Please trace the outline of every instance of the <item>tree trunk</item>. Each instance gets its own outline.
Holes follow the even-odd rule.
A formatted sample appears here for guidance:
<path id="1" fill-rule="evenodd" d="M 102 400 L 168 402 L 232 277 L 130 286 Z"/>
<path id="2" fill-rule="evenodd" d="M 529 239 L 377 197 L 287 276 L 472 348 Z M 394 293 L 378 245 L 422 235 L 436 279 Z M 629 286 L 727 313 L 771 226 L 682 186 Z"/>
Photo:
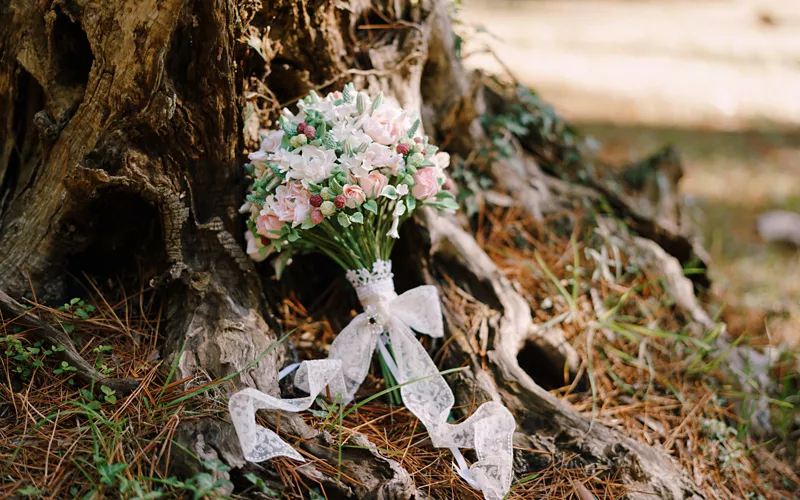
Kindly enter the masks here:
<path id="1" fill-rule="evenodd" d="M 101 279 L 147 269 L 166 307 L 164 358 L 177 360 L 177 380 L 202 371 L 220 377 L 241 371 L 280 336 L 267 299 L 280 300 L 280 291 L 262 289 L 269 266 L 255 267 L 242 250 L 244 222 L 236 212 L 244 195 L 243 152 L 254 143 L 254 129 L 311 89 L 331 90 L 354 78 L 361 87 L 395 96 L 407 108 L 420 110 L 426 131 L 453 153 L 464 155 L 486 139 L 476 117 L 503 104 L 504 96 L 490 94 L 484 102 L 482 80 L 468 78 L 457 57 L 447 2 L 370 2 L 223 0 L 13 0 L 0 14 L 0 251 L 0 288 L 15 300 L 35 292 L 39 301 L 61 301 L 68 294 L 69 276 L 90 275 Z M 608 465 L 636 496 L 654 492 L 664 498 L 686 498 L 698 494 L 688 476 L 666 454 L 583 417 L 541 387 L 520 367 L 516 357 L 526 340 L 536 338 L 544 356 L 568 360 L 573 353 L 544 336 L 532 320 L 530 307 L 482 250 L 471 233 L 451 219 L 427 213 L 406 229 L 402 244 L 409 256 L 397 261 L 401 274 L 444 287 L 444 270 L 458 277 L 495 314 L 485 335 L 486 357 L 462 336 L 456 336 L 446 362 L 453 367 L 470 361 L 453 386 L 460 402 L 473 402 L 477 386 L 479 399 L 502 401 L 514 414 L 519 427 L 515 442 L 521 449 L 547 448 L 560 458 L 577 451 L 583 463 Z M 630 219 L 634 228 L 685 262 L 693 256 L 692 241 L 597 182 L 579 184 L 544 174 L 535 163 L 558 162 L 569 145 L 548 137 L 535 137 L 523 143 L 522 171 L 499 161 L 491 175 L 531 213 L 540 215 L 578 199 L 607 196 L 619 215 Z M 348 495 L 411 498 L 416 491 L 409 473 L 374 449 L 344 456 L 342 484 L 324 471 L 305 466 L 303 472 Z M 229 426 L 219 421 L 185 425 L 180 436 L 201 455 L 211 453 L 238 467 L 244 465 Z M 286 354 L 280 349 L 237 377 L 234 384 L 277 394 L 277 373 Z M 282 421 L 299 435 L 323 444 L 326 437 L 289 414 Z M 515 473 L 519 478 L 539 467 L 532 453 L 516 451 Z M 331 460 L 325 447 L 310 444 L 307 452 Z M 459 330 L 459 317 L 451 311 L 446 316 L 449 331 Z M 355 31 L 360 24 L 385 25 L 383 30 Z"/>

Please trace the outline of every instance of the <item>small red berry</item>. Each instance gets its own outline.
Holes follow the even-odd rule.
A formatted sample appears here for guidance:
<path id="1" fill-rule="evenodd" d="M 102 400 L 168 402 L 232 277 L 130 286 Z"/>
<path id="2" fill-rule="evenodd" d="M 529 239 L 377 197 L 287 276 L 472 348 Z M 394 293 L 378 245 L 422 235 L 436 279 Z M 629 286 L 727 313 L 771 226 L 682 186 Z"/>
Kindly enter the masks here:
<path id="1" fill-rule="evenodd" d="M 311 215 L 311 219 L 314 224 L 320 224 L 323 220 L 324 218 L 322 212 L 319 210 L 314 210 Z"/>
<path id="2" fill-rule="evenodd" d="M 310 125 L 306 125 L 302 133 L 310 140 L 313 140 L 316 136 L 316 128 Z"/>
<path id="3" fill-rule="evenodd" d="M 310 202 L 310 203 L 313 207 L 318 208 L 322 205 L 323 201 L 324 201 L 321 195 L 317 194 L 311 195 Z"/>
<path id="4" fill-rule="evenodd" d="M 417 143 L 422 143 L 422 138 L 420 137 L 415 137 L 414 140 Z"/>
<path id="5" fill-rule="evenodd" d="M 265 246 L 269 246 L 270 245 L 269 240 L 268 238 L 262 235 L 263 236 L 260 236 L 261 243 Z"/>
<path id="6" fill-rule="evenodd" d="M 340 194 L 341 195 L 337 195 L 334 199 L 334 203 L 335 207 L 339 209 L 343 209 L 346 205 L 346 200 L 345 196 Z"/>
<path id="7" fill-rule="evenodd" d="M 296 128 L 297 134 L 303 134 L 305 129 L 306 129 L 307 125 L 305 122 L 302 122 L 297 125 L 297 130 Z"/>
<path id="8" fill-rule="evenodd" d="M 408 155 L 411 149 L 409 145 L 405 143 L 402 143 L 397 145 L 396 149 L 398 153 L 404 155 Z"/>

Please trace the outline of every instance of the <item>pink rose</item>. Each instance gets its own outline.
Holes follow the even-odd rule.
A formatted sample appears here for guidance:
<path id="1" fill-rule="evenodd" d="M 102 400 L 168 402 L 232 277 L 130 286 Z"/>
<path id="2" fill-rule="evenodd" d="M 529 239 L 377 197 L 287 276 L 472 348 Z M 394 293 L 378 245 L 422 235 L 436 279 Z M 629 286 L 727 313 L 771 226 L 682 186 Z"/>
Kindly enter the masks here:
<path id="1" fill-rule="evenodd" d="M 257 233 L 268 238 L 275 239 L 280 238 L 280 235 L 273 232 L 274 231 L 280 232 L 285 223 L 279 219 L 275 214 L 260 214 L 256 220 Z"/>
<path id="2" fill-rule="evenodd" d="M 412 195 L 419 200 L 423 200 L 434 196 L 439 192 L 440 188 L 438 181 L 438 176 L 439 172 L 437 167 L 420 168 L 413 176 L 415 184 L 412 188 Z"/>
<path id="3" fill-rule="evenodd" d="M 402 136 L 404 130 L 403 126 L 406 118 L 405 111 L 385 105 L 372 112 L 372 115 L 366 117 L 362 126 L 363 131 L 375 141 L 381 144 L 387 145 L 391 145 L 397 142 Z"/>
<path id="4" fill-rule="evenodd" d="M 343 188 L 343 194 L 346 200 L 346 205 L 350 208 L 354 208 L 362 204 L 365 200 L 365 195 L 363 190 L 360 186 L 351 184 L 346 184 Z"/>
<path id="5" fill-rule="evenodd" d="M 267 205 L 280 221 L 285 222 L 291 222 L 293 227 L 300 225 L 310 213 L 311 209 L 310 200 L 311 193 L 299 182 L 293 181 L 285 185 L 281 185 L 276 188 L 275 194 L 267 199 Z"/>
<path id="6" fill-rule="evenodd" d="M 373 198 L 378 197 L 384 188 L 388 183 L 387 177 L 378 171 L 372 171 L 366 176 L 359 179 L 359 183 L 367 197 Z"/>

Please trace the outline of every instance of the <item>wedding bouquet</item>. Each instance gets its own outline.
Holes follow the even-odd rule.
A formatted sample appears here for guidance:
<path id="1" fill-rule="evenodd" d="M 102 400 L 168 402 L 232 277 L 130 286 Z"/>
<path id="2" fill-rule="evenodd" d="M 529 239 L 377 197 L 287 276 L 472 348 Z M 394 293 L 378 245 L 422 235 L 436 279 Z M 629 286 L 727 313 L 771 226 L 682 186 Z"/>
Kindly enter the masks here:
<path id="1" fill-rule="evenodd" d="M 248 214 L 247 251 L 254 260 L 262 260 L 274 252 L 285 262 L 294 252 L 323 252 L 345 269 L 364 309 L 334 340 L 327 359 L 305 361 L 296 366 L 295 385 L 310 396 L 283 400 L 248 387 L 230 397 L 229 408 L 246 459 L 256 462 L 283 455 L 302 461 L 302 456 L 273 432 L 256 424 L 255 412 L 260 409 L 305 411 L 328 386 L 328 393 L 345 403 L 352 401 L 368 370 L 376 348 L 384 366 L 400 386 L 400 395 L 407 408 L 425 425 L 434 446 L 450 448 L 456 460 L 458 474 L 489 499 L 502 499 L 511 486 L 512 436 L 516 425 L 510 412 L 497 402 L 484 403 L 466 420 L 455 425 L 448 422 L 454 402 L 452 391 L 413 332 L 442 337 L 444 325 L 436 287 L 423 285 L 399 295 L 395 292 L 390 256 L 401 223 L 420 207 L 429 206 L 444 212 L 458 210 L 444 173 L 450 158 L 420 134 L 420 119 L 412 121 L 407 111 L 385 102 L 380 93 L 373 100 L 350 84 L 322 98 L 313 92 L 299 102 L 297 115 L 285 110 L 279 120 L 280 129 L 268 133 L 246 167 L 253 183 L 241 212 Z M 479 458 L 469 466 L 458 448 L 474 448 Z M 283 369 L 281 377 L 292 370 Z"/>
<path id="2" fill-rule="evenodd" d="M 444 173 L 449 164 L 449 154 L 441 152 L 423 136 L 418 135 L 421 120 L 411 121 L 406 111 L 385 103 L 381 93 L 373 101 L 365 93 L 357 93 L 349 83 L 342 92 L 334 92 L 321 99 L 314 91 L 298 103 L 298 115 L 285 109 L 279 120 L 280 130 L 271 131 L 264 139 L 258 152 L 249 154 L 250 163 L 245 167 L 254 181 L 242 211 L 248 214 L 248 252 L 255 260 L 263 260 L 271 251 L 289 254 L 314 250 L 325 253 L 345 269 L 368 269 L 379 260 L 388 261 L 400 224 L 420 206 L 431 206 L 440 210 L 457 210 L 458 206 L 452 194 L 445 189 L 448 183 Z"/>

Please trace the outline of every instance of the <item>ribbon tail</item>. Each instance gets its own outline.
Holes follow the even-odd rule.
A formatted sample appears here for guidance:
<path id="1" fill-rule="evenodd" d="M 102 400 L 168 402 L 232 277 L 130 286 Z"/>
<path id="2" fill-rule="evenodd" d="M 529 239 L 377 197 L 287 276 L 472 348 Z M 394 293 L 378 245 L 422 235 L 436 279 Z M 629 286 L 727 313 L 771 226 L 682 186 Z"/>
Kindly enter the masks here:
<path id="1" fill-rule="evenodd" d="M 513 457 L 512 438 L 516 425 L 512 414 L 501 404 L 494 402 L 483 403 L 466 421 L 451 425 L 447 421 L 455 400 L 451 390 L 428 353 L 415 337 L 413 333 L 400 319 L 393 317 L 389 329 L 392 347 L 398 370 L 405 384 L 401 389 L 401 395 L 408 409 L 421 421 L 428 431 L 434 446 L 441 448 L 475 448 L 479 460 L 467 468 L 459 462 L 459 474 L 472 485 L 480 489 L 487 500 L 501 500 L 510 489 L 512 478 L 512 463 Z"/>
<path id="2" fill-rule="evenodd" d="M 399 382 L 408 384 L 401 387 L 401 394 L 405 404 L 422 422 L 431 434 L 435 446 L 443 446 L 437 443 L 437 436 L 433 436 L 436 426 L 435 422 L 446 421 L 449 413 L 454 403 L 454 398 L 452 392 L 433 361 L 407 325 L 400 319 L 392 317 L 388 326 L 393 353 L 400 377 Z"/>
<path id="3" fill-rule="evenodd" d="M 366 377 L 377 342 L 377 335 L 374 330 L 375 326 L 370 324 L 366 315 L 362 313 L 357 316 L 337 336 L 332 343 L 328 359 L 340 361 L 344 385 L 344 389 L 341 393 L 346 403 L 352 401 L 356 392 Z"/>
<path id="4" fill-rule="evenodd" d="M 240 441 L 245 459 L 254 462 L 261 462 L 277 456 L 286 456 L 303 462 L 302 456 L 274 432 L 255 423 L 255 415 L 258 410 L 281 410 L 291 412 L 300 412 L 309 408 L 314 402 L 316 397 L 326 386 L 330 386 L 332 391 L 344 392 L 344 384 L 341 375 L 341 363 L 337 360 L 303 361 L 298 371 L 302 370 L 307 376 L 307 384 L 309 396 L 291 399 L 281 399 L 251 388 L 246 388 L 232 395 L 229 400 L 229 409 L 232 421 Z"/>

